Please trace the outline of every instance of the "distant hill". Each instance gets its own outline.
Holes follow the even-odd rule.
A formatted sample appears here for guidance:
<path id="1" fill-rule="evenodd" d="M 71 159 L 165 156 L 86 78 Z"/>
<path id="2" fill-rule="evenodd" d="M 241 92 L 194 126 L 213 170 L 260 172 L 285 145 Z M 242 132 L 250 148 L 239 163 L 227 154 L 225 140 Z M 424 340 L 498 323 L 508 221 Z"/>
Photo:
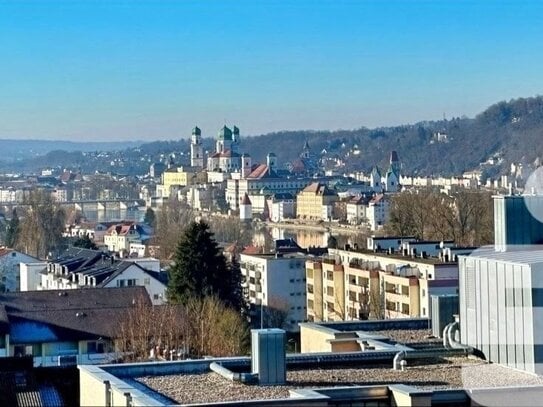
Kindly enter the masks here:
<path id="1" fill-rule="evenodd" d="M 396 150 L 399 154 L 404 173 L 426 175 L 458 175 L 465 171 L 481 168 L 490 176 L 505 172 L 512 161 L 530 164 L 543 157 L 543 96 L 528 98 L 521 98 L 495 104 L 473 118 L 453 118 L 449 120 L 427 121 L 412 124 L 371 129 L 363 128 L 352 130 L 326 131 L 307 130 L 301 131 L 283 131 L 251 137 L 241 137 L 240 152 L 248 152 L 253 158 L 253 162 L 264 161 L 268 152 L 274 152 L 278 157 L 280 167 L 284 166 L 298 156 L 306 139 L 314 153 L 319 154 L 325 149 L 327 157 L 340 157 L 346 160 L 345 172 L 356 168 L 367 172 L 374 164 L 386 169 L 390 150 Z M 186 165 L 189 161 L 190 140 L 184 139 L 171 141 L 157 141 L 148 143 L 130 142 L 95 143 L 80 143 L 59 141 L 17 140 L 0 140 L 1 161 L 17 161 L 16 165 L 2 165 L 3 168 L 10 167 L 21 170 L 36 169 L 48 165 L 74 166 L 85 171 L 108 168 L 111 157 L 89 159 L 86 155 L 74 151 L 117 151 L 116 156 L 122 156 L 125 162 L 122 172 L 132 174 L 141 174 L 148 171 L 149 163 L 159 160 L 165 161 L 173 151 L 177 163 Z M 207 137 L 203 142 L 205 150 L 213 151 L 215 141 Z M 494 165 L 484 165 L 490 158 L 494 158 Z M 355 145 L 359 148 L 358 154 L 352 154 Z M 73 153 L 63 155 L 61 150 Z"/>
<path id="2" fill-rule="evenodd" d="M 67 141 L 45 140 L 30 140 L 0 139 L 0 150 L 2 153 L 0 160 L 6 162 L 27 159 L 33 157 L 42 156 L 52 151 L 60 150 L 70 152 L 79 151 L 83 152 L 96 151 L 116 151 L 139 146 L 143 143 L 138 141 L 120 142 L 77 142 Z"/>
<path id="3" fill-rule="evenodd" d="M 299 153 L 305 140 L 308 140 L 312 150 L 319 153 L 325 148 L 328 155 L 337 155 L 343 157 L 355 144 L 360 148 L 360 154 L 347 159 L 347 168 L 361 168 L 368 171 L 375 164 L 386 166 L 390 151 L 397 150 L 406 173 L 455 175 L 475 168 L 493 156 L 499 157 L 499 164 L 490 169 L 495 173 L 501 172 L 512 162 L 520 162 L 531 163 L 538 158 L 543 157 L 543 96 L 536 97 L 515 99 L 508 102 L 500 102 L 491 106 L 474 118 L 455 118 L 448 120 L 430 121 L 407 125 L 372 129 L 362 128 L 354 130 L 326 131 L 284 131 L 242 139 L 240 150 L 249 153 L 258 160 L 264 160 L 267 152 L 275 152 L 279 157 L 282 164 L 295 158 Z M 438 139 L 437 132 L 442 134 Z"/>

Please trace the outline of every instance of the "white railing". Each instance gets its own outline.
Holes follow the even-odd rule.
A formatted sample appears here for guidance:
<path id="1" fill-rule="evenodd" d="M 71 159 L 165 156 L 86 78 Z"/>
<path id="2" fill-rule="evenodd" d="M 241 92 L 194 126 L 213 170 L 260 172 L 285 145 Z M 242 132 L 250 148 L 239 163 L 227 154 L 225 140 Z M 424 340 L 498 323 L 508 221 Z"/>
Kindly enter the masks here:
<path id="1" fill-rule="evenodd" d="M 93 364 L 106 364 L 111 362 L 119 358 L 119 353 L 110 353 L 82 354 L 72 356 L 76 356 L 75 360 L 76 364 L 82 365 Z M 71 355 L 52 355 L 50 356 L 34 356 L 34 366 L 36 367 L 40 366 L 44 367 L 57 366 L 61 365 L 65 367 L 67 360 L 62 360 L 64 358 Z M 61 360 L 59 362 L 59 356 Z"/>

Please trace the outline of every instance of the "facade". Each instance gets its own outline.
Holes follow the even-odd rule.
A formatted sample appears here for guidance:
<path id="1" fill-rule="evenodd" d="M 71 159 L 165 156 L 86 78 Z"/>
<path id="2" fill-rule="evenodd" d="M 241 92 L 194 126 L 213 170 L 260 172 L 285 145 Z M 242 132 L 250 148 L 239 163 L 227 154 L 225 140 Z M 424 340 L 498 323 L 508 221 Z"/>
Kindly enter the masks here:
<path id="1" fill-rule="evenodd" d="M 282 222 L 287 219 L 295 218 L 295 199 L 291 193 L 276 193 L 271 196 L 268 200 L 269 215 L 269 219 L 273 222 Z"/>
<path id="2" fill-rule="evenodd" d="M 37 262 L 38 259 L 28 255 L 12 249 L 4 248 L 0 247 L 0 293 L 5 292 L 10 292 L 19 291 L 21 280 L 21 274 L 20 263 L 26 263 Z"/>
<path id="3" fill-rule="evenodd" d="M 142 287 L 126 287 L 124 288 L 101 288 L 90 290 L 83 289 L 77 290 L 34 291 L 2 294 L 0 298 L 0 357 L 13 356 L 33 356 L 34 366 L 62 366 L 69 365 L 111 363 L 122 356 L 115 351 L 114 341 L 119 322 L 133 305 L 135 298 L 146 298 L 145 291 Z"/>
<path id="4" fill-rule="evenodd" d="M 332 205 L 337 199 L 337 195 L 326 185 L 318 182 L 314 182 L 302 190 L 297 196 L 297 201 L 296 214 L 297 218 L 312 220 L 328 220 L 324 215 L 328 215 L 329 210 L 326 208 Z"/>
<path id="5" fill-rule="evenodd" d="M 141 244 L 149 238 L 144 229 L 135 223 L 131 222 L 117 224 L 109 227 L 104 236 L 104 244 L 109 251 L 129 254 L 131 244 Z"/>
<path id="6" fill-rule="evenodd" d="M 390 213 L 390 202 L 387 196 L 383 194 L 378 194 L 371 199 L 368 204 L 366 210 L 366 217 L 368 225 L 373 232 L 380 229 L 388 222 Z"/>
<path id="7" fill-rule="evenodd" d="M 350 199 L 346 204 L 346 220 L 351 224 L 355 225 L 360 224 L 366 220 L 366 205 L 368 201 L 364 196 L 355 196 Z"/>
<path id="8" fill-rule="evenodd" d="M 253 203 L 253 214 L 264 214 L 266 198 L 275 194 L 280 194 L 289 193 L 293 195 L 297 193 L 307 185 L 309 181 L 307 179 L 289 178 L 284 178 L 279 176 L 276 171 L 266 164 L 260 164 L 252 169 L 252 171 L 243 179 L 240 175 L 227 180 L 226 193 L 226 201 L 229 207 L 233 210 L 239 209 L 239 205 L 246 192 Z"/>
<path id="9" fill-rule="evenodd" d="M 198 169 L 197 167 L 177 167 L 175 168 L 170 168 L 164 171 L 162 175 L 162 183 L 159 185 L 157 185 L 157 195 L 166 198 L 170 197 L 172 193 L 172 189 L 176 187 L 182 187 L 186 186 L 191 185 L 196 182 Z"/>
<path id="10" fill-rule="evenodd" d="M 446 262 L 438 258 L 426 258 L 374 252 L 365 250 L 355 250 L 329 249 L 328 257 L 306 262 L 307 295 L 308 300 L 307 311 L 309 321 L 334 321 L 375 318 L 379 319 L 421 317 L 429 318 L 431 314 L 431 295 L 458 294 L 458 263 Z"/>
<path id="11" fill-rule="evenodd" d="M 305 321 L 306 317 L 306 286 L 304 264 L 306 256 L 298 253 L 270 254 L 242 254 L 240 256 L 240 264 L 244 288 L 247 298 L 252 307 L 252 314 L 253 322 L 258 321 L 261 303 L 264 308 L 264 312 L 275 309 L 285 314 L 285 329 L 292 331 L 298 331 L 298 323 Z"/>

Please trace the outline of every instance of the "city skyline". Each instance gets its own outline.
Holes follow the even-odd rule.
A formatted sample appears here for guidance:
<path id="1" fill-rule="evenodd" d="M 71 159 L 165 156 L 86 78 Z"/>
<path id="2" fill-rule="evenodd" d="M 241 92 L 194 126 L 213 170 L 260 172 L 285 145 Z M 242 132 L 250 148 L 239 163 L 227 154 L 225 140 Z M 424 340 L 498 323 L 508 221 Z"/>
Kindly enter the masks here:
<path id="1" fill-rule="evenodd" d="M 243 136 L 283 130 L 312 129 L 330 130 L 403 124 L 466 115 L 471 117 L 497 101 L 540 94 L 543 82 L 537 70 L 543 61 L 540 44 L 543 4 L 537 2 L 429 1 L 404 2 L 302 1 L 268 1 L 256 4 L 244 0 L 233 3 L 216 2 L 40 1 L 18 2 L 0 1 L 0 75 L 4 78 L 0 86 L 0 138 L 79 140 L 143 140 L 187 138 L 193 125 L 199 125 L 205 137 L 213 137 L 223 124 L 239 126 Z"/>

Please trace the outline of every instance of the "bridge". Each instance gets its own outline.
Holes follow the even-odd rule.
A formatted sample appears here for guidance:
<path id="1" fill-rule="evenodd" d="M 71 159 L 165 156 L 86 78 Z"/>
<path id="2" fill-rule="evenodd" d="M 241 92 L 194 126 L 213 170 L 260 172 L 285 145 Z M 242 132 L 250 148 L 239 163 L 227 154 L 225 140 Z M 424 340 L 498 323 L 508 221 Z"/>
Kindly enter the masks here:
<path id="1" fill-rule="evenodd" d="M 84 212 L 87 211 L 101 211 L 128 210 L 145 206 L 145 201 L 137 199 L 132 200 L 122 199 L 111 199 L 109 200 L 76 200 L 61 202 L 56 202 L 61 206 L 67 208 L 72 208 L 78 211 Z M 25 207 L 29 206 L 28 204 L 16 202 L 0 202 L 0 206 L 4 209 L 4 213 L 10 212 L 13 208 L 20 207 Z"/>

